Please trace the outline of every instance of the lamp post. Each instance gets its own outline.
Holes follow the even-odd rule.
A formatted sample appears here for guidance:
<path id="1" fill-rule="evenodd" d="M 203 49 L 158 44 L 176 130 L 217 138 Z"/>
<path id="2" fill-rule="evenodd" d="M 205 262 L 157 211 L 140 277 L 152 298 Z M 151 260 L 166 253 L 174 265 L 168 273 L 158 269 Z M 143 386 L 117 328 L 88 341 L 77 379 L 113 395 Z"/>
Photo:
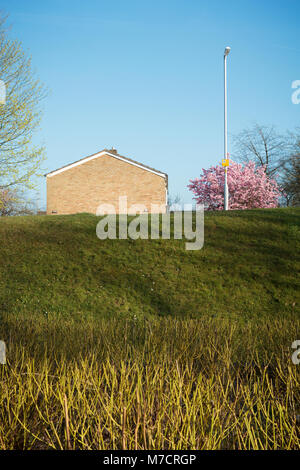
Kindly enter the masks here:
<path id="1" fill-rule="evenodd" d="M 224 169 L 225 173 L 224 190 L 224 210 L 228 210 L 228 193 L 227 174 L 227 170 L 229 162 L 228 160 L 227 143 L 227 57 L 230 51 L 230 47 L 226 47 L 224 53 Z"/>

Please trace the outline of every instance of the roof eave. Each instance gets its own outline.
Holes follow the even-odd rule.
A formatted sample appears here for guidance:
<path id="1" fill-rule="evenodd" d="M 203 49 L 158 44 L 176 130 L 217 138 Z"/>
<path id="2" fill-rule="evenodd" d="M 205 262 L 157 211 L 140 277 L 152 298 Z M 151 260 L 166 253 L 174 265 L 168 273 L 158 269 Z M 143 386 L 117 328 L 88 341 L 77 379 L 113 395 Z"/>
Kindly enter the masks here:
<path id="1" fill-rule="evenodd" d="M 91 160 L 98 157 L 102 154 L 106 154 L 110 156 L 126 162 L 133 165 L 145 170 L 151 172 L 167 179 L 168 175 L 165 173 L 155 169 L 147 166 L 141 163 L 136 161 L 120 155 L 116 153 L 109 152 L 108 150 L 104 149 L 104 150 L 83 158 L 74 162 L 47 173 L 43 176 L 47 177 L 57 172 L 60 173 L 67 170 Z"/>

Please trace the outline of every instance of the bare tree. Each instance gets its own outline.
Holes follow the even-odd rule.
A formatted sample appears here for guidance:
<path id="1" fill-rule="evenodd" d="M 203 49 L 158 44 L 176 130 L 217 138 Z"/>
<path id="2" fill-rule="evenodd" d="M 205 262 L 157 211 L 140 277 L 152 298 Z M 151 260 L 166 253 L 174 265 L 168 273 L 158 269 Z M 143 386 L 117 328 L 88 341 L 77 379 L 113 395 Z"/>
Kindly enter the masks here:
<path id="1" fill-rule="evenodd" d="M 170 212 L 179 211 L 183 210 L 182 209 L 182 199 L 179 193 L 175 195 L 169 195 L 168 198 L 168 208 Z"/>
<path id="2" fill-rule="evenodd" d="M 24 193 L 16 189 L 9 188 L 5 189 L 0 189 L 0 217 L 5 216 L 28 215 L 32 215 L 37 213 L 37 208 L 36 204 L 33 200 L 29 200 L 24 194 Z"/>
<path id="3" fill-rule="evenodd" d="M 290 146 L 290 141 L 288 136 L 278 134 L 273 126 L 272 127 L 262 126 L 256 123 L 252 128 L 246 129 L 240 133 L 233 137 L 233 146 L 234 150 L 233 155 L 234 160 L 242 162 L 254 161 L 259 166 L 265 166 L 268 176 L 274 176 L 283 166 L 289 152 Z"/>
<path id="4" fill-rule="evenodd" d="M 282 186 L 287 205 L 297 206 L 300 205 L 300 129 L 298 134 L 290 134 L 294 141 L 291 154 L 284 163 L 281 181 Z"/>

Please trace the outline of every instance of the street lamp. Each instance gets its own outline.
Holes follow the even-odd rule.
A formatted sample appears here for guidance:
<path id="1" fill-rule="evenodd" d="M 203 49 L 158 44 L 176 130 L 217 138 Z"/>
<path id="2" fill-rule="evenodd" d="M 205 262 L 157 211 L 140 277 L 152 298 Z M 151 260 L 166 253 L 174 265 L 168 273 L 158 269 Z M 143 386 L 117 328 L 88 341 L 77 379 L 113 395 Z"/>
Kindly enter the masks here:
<path id="1" fill-rule="evenodd" d="M 230 52 L 231 49 L 228 45 L 225 49 L 224 54 L 224 158 L 223 162 L 225 174 L 224 189 L 224 210 L 228 210 L 228 193 L 227 174 L 227 170 L 229 163 L 227 148 L 227 57 Z"/>

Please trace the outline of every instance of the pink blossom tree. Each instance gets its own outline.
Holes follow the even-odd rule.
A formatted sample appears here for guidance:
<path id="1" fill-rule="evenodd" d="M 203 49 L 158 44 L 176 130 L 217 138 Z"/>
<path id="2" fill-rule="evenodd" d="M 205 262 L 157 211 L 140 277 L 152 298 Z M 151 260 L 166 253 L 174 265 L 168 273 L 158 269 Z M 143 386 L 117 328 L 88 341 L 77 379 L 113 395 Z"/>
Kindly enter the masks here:
<path id="1" fill-rule="evenodd" d="M 230 161 L 228 173 L 229 209 L 273 208 L 278 206 L 278 202 L 281 195 L 278 184 L 275 180 L 268 177 L 264 167 L 256 167 L 254 162 L 251 161 L 243 165 Z M 224 168 L 220 165 L 209 167 L 209 170 L 202 169 L 202 175 L 198 178 L 191 180 L 188 188 L 195 194 L 194 198 L 198 204 L 204 204 L 206 210 L 223 210 L 224 206 Z"/>

